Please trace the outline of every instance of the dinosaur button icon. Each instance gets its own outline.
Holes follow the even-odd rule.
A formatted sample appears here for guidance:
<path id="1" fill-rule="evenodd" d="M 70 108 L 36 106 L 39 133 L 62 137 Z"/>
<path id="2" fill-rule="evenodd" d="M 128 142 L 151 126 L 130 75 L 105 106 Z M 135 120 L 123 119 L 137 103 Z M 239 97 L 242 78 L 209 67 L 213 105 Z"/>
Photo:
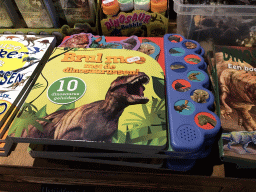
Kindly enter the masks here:
<path id="1" fill-rule="evenodd" d="M 208 129 L 212 129 L 216 126 L 217 122 L 217 121 L 215 117 L 209 113 L 205 112 L 201 112 L 197 114 L 194 118 L 194 120 L 199 127 L 203 129 L 210 130 Z"/>

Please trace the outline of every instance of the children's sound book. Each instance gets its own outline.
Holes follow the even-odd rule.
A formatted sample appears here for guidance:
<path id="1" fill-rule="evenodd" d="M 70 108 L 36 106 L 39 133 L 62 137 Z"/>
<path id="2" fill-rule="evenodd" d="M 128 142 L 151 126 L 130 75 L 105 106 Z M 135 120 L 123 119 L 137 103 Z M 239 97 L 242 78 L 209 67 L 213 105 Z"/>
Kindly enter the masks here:
<path id="1" fill-rule="evenodd" d="M 36 87 L 32 89 L 19 114 L 15 119 L 9 131 L 9 136 L 16 142 L 25 142 L 47 144 L 53 144 L 77 146 L 112 146 L 116 144 L 124 144 L 140 146 L 152 146 L 161 149 L 166 148 L 167 140 L 167 135 L 165 109 L 165 102 L 163 78 L 163 69 L 155 59 L 143 53 L 131 50 L 105 49 L 99 49 L 69 48 L 57 47 L 51 56 L 50 61 L 46 64 L 39 77 L 36 83 Z"/>
<path id="2" fill-rule="evenodd" d="M 55 37 L 38 36 L 30 35 L 1 35 L 0 38 L 0 139 L 5 140 L 8 122 L 14 114 L 17 108 L 23 104 L 19 100 L 23 98 L 29 86 L 35 79 L 37 75 L 48 58 L 55 45 Z"/>
<path id="3" fill-rule="evenodd" d="M 193 84 L 198 86 L 207 83 L 207 75 L 200 69 L 205 69 L 205 64 L 199 54 L 203 54 L 203 50 L 197 43 L 186 40 L 177 44 L 171 39 L 182 39 L 171 35 L 169 39 L 153 38 L 142 39 L 135 36 L 119 38 L 114 38 L 82 33 L 66 38 L 60 46 L 56 49 L 43 70 L 36 84 L 44 85 L 40 88 L 35 87 L 36 92 L 32 90 L 19 114 L 14 121 L 9 132 L 10 138 L 15 142 L 27 142 L 45 145 L 40 148 L 40 146 L 32 147 L 31 155 L 36 156 L 57 151 L 65 156 L 75 156 L 79 158 L 90 154 L 90 157 L 108 157 L 112 154 L 118 157 L 131 155 L 136 158 L 151 157 L 164 159 L 171 157 L 190 159 L 194 164 L 195 159 L 207 156 L 215 139 L 214 134 L 192 152 L 188 151 L 173 151 L 170 145 L 167 124 L 166 120 L 164 76 L 164 65 L 168 66 L 171 59 L 164 60 L 163 43 L 168 40 L 164 54 L 174 54 L 170 49 L 170 45 L 175 46 L 172 50 L 183 53 L 183 57 L 188 55 L 196 58 L 188 57 L 189 61 L 193 61 L 193 71 L 184 63 L 180 72 L 178 64 L 182 64 L 175 62 L 170 69 L 185 74 L 184 78 L 193 82 L 192 75 L 202 74 L 204 78 L 198 75 L 198 80 Z M 175 104 L 175 110 L 174 114 L 179 114 L 188 110 L 190 115 L 199 110 L 206 110 L 201 107 L 213 104 L 213 97 L 209 94 L 202 104 L 194 103 L 195 106 L 200 105 L 196 111 L 182 103 Z M 178 134 L 189 131 L 189 135 L 185 134 L 180 137 L 185 143 L 194 142 L 194 138 L 199 138 L 199 134 L 190 127 L 185 127 Z M 217 128 L 216 123 L 212 119 L 212 125 L 204 131 L 209 133 Z M 184 93 L 189 101 L 198 100 L 188 92 Z M 54 145 L 67 145 L 59 149 L 54 149 Z M 203 125 L 209 124 L 208 120 L 200 119 Z M 46 153 L 40 151 L 46 149 Z M 181 110 L 176 110 L 178 106 Z"/>
<path id="4" fill-rule="evenodd" d="M 255 108 L 256 100 L 256 49 L 252 47 L 219 46 L 215 46 L 215 52 L 212 59 L 212 64 L 209 68 L 209 72 L 211 76 L 215 89 L 216 96 L 220 105 L 219 111 L 223 130 L 222 139 L 223 140 L 224 160 L 236 162 L 242 166 L 243 162 L 249 167 L 249 161 L 256 161 L 256 106 Z"/>
<path id="5" fill-rule="evenodd" d="M 220 122 L 212 110 L 214 102 L 214 96 L 208 91 L 209 79 L 206 73 L 206 64 L 203 59 L 203 48 L 195 41 L 187 40 L 180 35 L 168 34 L 158 42 L 155 38 L 141 39 L 136 36 L 126 37 L 120 39 L 81 33 L 65 38 L 62 44 L 56 48 L 45 66 L 22 107 L 9 129 L 8 137 L 13 143 L 22 142 L 37 144 L 34 146 L 30 145 L 31 149 L 30 154 L 37 157 L 50 156 L 55 158 L 55 151 L 59 154 L 58 158 L 84 160 L 86 156 L 93 161 L 110 158 L 129 157 L 136 159 L 140 158 L 166 160 L 165 166 L 174 170 L 188 170 L 194 165 L 197 159 L 207 157 L 210 153 L 220 127 Z M 165 91 L 165 83 L 172 84 Z M 165 104 L 166 97 L 169 104 Z M 156 166 L 161 167 L 162 163 Z"/>

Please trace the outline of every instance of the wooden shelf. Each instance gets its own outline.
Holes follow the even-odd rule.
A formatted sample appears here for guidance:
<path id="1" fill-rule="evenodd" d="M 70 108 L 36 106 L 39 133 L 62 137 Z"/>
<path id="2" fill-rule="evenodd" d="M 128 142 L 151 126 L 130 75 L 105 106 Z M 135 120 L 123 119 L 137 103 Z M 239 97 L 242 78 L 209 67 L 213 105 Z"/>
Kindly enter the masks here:
<path id="1" fill-rule="evenodd" d="M 198 175 L 189 175 L 186 173 L 176 173 L 168 170 L 164 171 L 155 170 L 122 166 L 117 166 L 103 165 L 95 163 L 89 163 L 60 160 L 32 158 L 27 151 L 28 144 L 18 144 L 16 150 L 12 152 L 9 157 L 0 157 L 0 191 L 21 191 L 21 189 L 25 191 L 41 191 L 42 186 L 46 184 L 69 185 L 77 185 L 73 187 L 75 188 L 79 186 L 84 189 L 90 187 L 90 191 L 123 191 L 125 188 L 125 191 L 135 191 L 137 190 L 144 191 L 148 190 L 153 191 L 215 191 L 240 191 L 250 189 L 256 186 L 255 180 L 238 179 L 230 178 L 225 178 L 224 167 L 223 165 L 218 165 L 213 167 L 213 171 L 210 176 Z"/>

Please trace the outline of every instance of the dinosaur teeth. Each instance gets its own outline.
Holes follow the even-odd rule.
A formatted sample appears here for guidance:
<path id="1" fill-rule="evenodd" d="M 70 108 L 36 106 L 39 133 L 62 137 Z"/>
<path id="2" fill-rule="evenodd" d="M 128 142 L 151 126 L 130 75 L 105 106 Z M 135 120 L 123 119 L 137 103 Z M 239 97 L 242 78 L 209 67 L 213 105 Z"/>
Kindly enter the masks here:
<path id="1" fill-rule="evenodd" d="M 133 84 L 139 81 L 139 78 L 138 78 L 134 80 L 130 83 Z"/>
<path id="2" fill-rule="evenodd" d="M 137 95 L 133 95 L 131 96 L 135 99 L 149 99 L 146 97 Z"/>
<path id="3" fill-rule="evenodd" d="M 148 84 L 150 80 L 149 77 L 145 76 L 140 76 L 142 77 L 139 77 L 130 82 L 130 84 L 133 84 L 140 81 L 142 84 Z"/>

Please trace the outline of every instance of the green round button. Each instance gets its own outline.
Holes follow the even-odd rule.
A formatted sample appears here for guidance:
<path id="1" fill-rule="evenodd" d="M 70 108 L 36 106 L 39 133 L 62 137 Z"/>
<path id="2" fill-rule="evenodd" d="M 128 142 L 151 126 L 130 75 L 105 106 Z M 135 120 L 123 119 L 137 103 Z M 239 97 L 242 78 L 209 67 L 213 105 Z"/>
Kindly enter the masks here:
<path id="1" fill-rule="evenodd" d="M 84 94 L 86 90 L 86 86 L 85 82 L 81 79 L 76 77 L 67 77 L 59 79 L 50 85 L 47 95 L 49 100 L 54 103 L 59 104 L 66 104 L 74 102 L 81 98 Z"/>

